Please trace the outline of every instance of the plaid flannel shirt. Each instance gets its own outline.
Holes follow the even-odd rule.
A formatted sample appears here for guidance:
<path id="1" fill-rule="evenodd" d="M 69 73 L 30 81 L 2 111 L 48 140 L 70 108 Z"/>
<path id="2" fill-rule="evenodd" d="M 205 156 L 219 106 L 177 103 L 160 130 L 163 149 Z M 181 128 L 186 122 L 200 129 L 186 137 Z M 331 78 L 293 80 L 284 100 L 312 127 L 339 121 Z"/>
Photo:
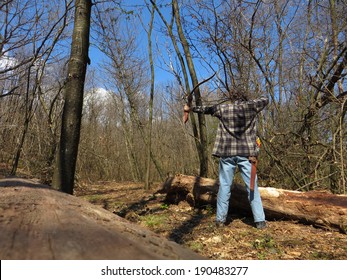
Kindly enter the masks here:
<path id="1" fill-rule="evenodd" d="M 220 119 L 215 142 L 212 154 L 217 157 L 240 156 L 257 156 L 259 151 L 256 141 L 257 134 L 256 119 L 257 114 L 268 104 L 269 100 L 267 97 L 263 97 L 250 101 L 238 101 L 232 104 L 222 104 L 211 107 L 194 107 L 192 112 L 199 112 L 212 115 Z"/>

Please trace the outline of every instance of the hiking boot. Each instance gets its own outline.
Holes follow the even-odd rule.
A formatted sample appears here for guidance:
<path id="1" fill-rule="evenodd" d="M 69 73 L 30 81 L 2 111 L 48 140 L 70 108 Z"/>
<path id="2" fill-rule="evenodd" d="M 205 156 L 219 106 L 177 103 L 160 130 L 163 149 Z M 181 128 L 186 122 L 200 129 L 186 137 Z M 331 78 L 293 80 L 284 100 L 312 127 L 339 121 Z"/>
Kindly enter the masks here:
<path id="1" fill-rule="evenodd" d="M 267 227 L 267 226 L 265 221 L 261 221 L 259 222 L 255 222 L 255 225 L 257 229 L 263 229 Z"/>
<path id="2" fill-rule="evenodd" d="M 217 228 L 221 228 L 225 226 L 225 223 L 220 221 L 217 221 L 215 225 L 216 225 Z"/>

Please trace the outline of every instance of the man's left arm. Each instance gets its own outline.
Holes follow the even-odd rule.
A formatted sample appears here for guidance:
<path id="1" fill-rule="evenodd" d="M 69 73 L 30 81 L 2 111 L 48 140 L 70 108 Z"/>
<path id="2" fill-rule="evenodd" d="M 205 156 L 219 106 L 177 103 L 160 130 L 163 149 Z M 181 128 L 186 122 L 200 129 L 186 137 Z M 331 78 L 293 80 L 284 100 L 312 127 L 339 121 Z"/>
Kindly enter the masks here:
<path id="1" fill-rule="evenodd" d="M 216 111 L 216 107 L 214 106 L 198 106 L 190 107 L 187 105 L 185 105 L 184 108 L 184 112 L 189 113 L 191 111 L 195 113 L 200 113 L 213 115 Z"/>
<path id="2" fill-rule="evenodd" d="M 216 107 L 214 106 L 196 106 L 192 108 L 192 111 L 195 113 L 200 113 L 212 115 L 216 112 Z"/>

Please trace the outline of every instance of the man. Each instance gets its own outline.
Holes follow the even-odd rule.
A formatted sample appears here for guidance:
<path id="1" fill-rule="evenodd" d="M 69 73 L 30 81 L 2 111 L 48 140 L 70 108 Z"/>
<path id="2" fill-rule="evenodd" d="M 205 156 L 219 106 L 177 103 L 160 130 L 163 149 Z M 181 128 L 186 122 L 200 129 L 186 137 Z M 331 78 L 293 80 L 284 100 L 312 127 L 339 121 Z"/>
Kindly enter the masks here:
<path id="1" fill-rule="evenodd" d="M 262 97 L 251 101 L 237 100 L 231 104 L 222 104 L 210 107 L 200 106 L 190 108 L 186 105 L 184 109 L 185 113 L 192 111 L 196 113 L 200 113 L 209 114 L 216 117 L 220 120 L 217 132 L 215 143 L 212 154 L 220 159 L 219 164 L 219 181 L 220 185 L 217 197 L 217 202 L 216 225 L 219 227 L 225 225 L 229 207 L 229 203 L 231 192 L 231 187 L 233 180 L 236 167 L 240 170 L 242 178 L 246 185 L 249 200 L 256 228 L 261 229 L 266 227 L 265 216 L 259 191 L 258 191 L 256 171 L 255 167 L 259 150 L 257 143 L 256 115 L 267 105 L 269 101 L 267 97 Z"/>

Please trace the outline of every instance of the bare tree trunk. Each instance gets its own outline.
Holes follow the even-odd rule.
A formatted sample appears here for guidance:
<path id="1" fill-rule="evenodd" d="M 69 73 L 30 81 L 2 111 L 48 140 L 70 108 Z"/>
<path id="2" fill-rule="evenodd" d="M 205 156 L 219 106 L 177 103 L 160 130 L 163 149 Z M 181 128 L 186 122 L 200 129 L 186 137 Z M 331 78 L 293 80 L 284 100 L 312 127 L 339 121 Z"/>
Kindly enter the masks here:
<path id="1" fill-rule="evenodd" d="M 199 136 L 195 134 L 195 138 L 200 140 L 195 142 L 197 146 L 200 165 L 200 176 L 208 176 L 208 161 L 207 136 L 205 116 L 202 114 L 198 114 L 198 118 Z M 192 57 L 190 50 L 189 45 L 184 34 L 180 18 L 180 13 L 177 0 L 173 0 L 172 2 L 174 14 L 176 22 L 178 34 L 182 45 L 184 50 L 185 57 L 187 62 L 188 69 L 190 74 L 193 86 L 194 87 L 198 85 L 198 81 Z M 196 106 L 202 106 L 201 96 L 199 88 L 196 88 L 195 93 L 194 91 Z"/>
<path id="2" fill-rule="evenodd" d="M 148 48 L 150 64 L 151 74 L 151 86 L 150 91 L 149 110 L 148 131 L 147 133 L 148 137 L 147 136 L 148 141 L 147 146 L 147 160 L 146 164 L 145 185 L 145 189 L 149 190 L 150 186 L 150 171 L 151 161 L 152 139 L 152 130 L 153 112 L 154 90 L 155 73 L 154 68 L 153 59 L 152 46 L 152 42 L 151 35 L 152 37 L 153 24 L 155 12 L 155 8 L 153 7 L 152 6 L 151 12 L 151 16 L 148 34 Z"/>
<path id="3" fill-rule="evenodd" d="M 176 37 L 173 32 L 173 24 L 174 20 L 172 19 L 170 23 L 170 24 L 166 21 L 164 16 L 156 4 L 154 0 L 150 0 L 151 3 L 159 15 L 167 29 L 168 33 L 173 45 L 180 64 L 184 81 L 184 84 L 186 92 L 190 92 L 190 88 L 189 84 L 188 75 L 185 65 L 184 59 L 179 48 Z M 193 114 L 192 113 L 190 120 L 191 120 L 192 128 L 194 136 L 195 145 L 199 150 L 199 138 L 197 126 L 195 118 Z M 183 85 L 183 83 L 177 73 L 175 73 L 175 75 L 179 83 L 179 84 Z M 160 176 L 162 177 L 162 172 L 160 172 Z"/>
<path id="4" fill-rule="evenodd" d="M 75 0 L 75 11 L 74 28 L 72 38 L 71 55 L 68 67 L 68 75 L 66 81 L 65 96 L 65 100 L 62 119 L 61 135 L 59 151 L 59 159 L 57 163 L 58 167 L 52 183 L 55 188 L 72 195 L 74 186 L 74 180 L 80 135 L 80 131 L 82 112 L 84 84 L 88 60 L 89 38 L 90 26 L 91 8 L 92 4 L 91 0 Z"/>
<path id="5" fill-rule="evenodd" d="M 341 168 L 340 175 L 340 185 L 339 183 L 340 188 L 339 193 L 346 194 L 346 184 L 347 186 L 346 179 L 346 173 L 344 155 L 346 155 L 346 150 L 345 152 L 343 144 L 344 142 L 344 119 L 346 115 L 347 107 L 347 100 L 346 97 L 341 105 L 341 115 L 339 119 L 339 142 L 340 164 Z"/>
<path id="6" fill-rule="evenodd" d="M 32 97 L 30 97 L 31 70 L 33 68 L 30 66 L 29 65 L 27 76 L 26 89 L 25 102 L 24 107 L 25 105 L 25 118 L 23 128 L 16 152 L 13 161 L 12 165 L 12 169 L 10 173 L 12 175 L 16 175 L 17 170 L 19 162 L 23 148 L 27 134 L 29 130 L 30 121 L 31 121 L 33 115 L 32 111 L 33 107 L 35 90 L 36 90 L 36 85 L 35 87 L 32 91 Z"/>
<path id="7" fill-rule="evenodd" d="M 131 121 L 128 128 L 126 117 L 125 103 L 122 96 L 121 97 L 121 111 L 122 127 L 124 138 L 127 156 L 130 167 L 131 174 L 134 181 L 137 182 L 141 179 L 141 173 L 139 169 L 138 161 L 135 154 L 132 136 L 133 134 L 132 124 Z"/>

